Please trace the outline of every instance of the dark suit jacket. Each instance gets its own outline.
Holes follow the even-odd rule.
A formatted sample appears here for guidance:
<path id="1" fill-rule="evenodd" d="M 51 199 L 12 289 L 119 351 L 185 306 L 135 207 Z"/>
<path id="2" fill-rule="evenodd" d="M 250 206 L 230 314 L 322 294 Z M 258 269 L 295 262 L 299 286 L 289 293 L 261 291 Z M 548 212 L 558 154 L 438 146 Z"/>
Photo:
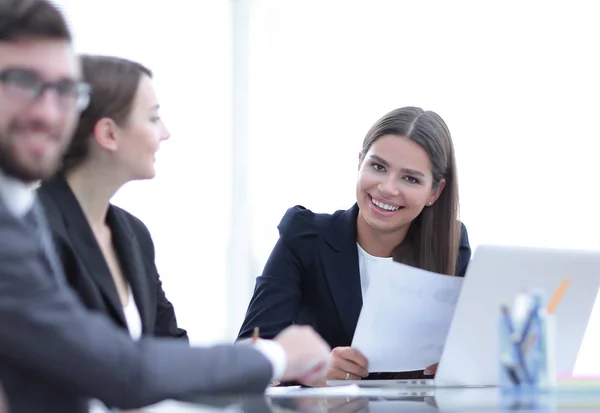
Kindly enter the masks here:
<path id="1" fill-rule="evenodd" d="M 138 408 L 167 399 L 186 399 L 192 396 L 247 393 L 262 393 L 273 375 L 270 361 L 251 345 L 224 345 L 200 348 L 191 347 L 181 340 L 144 337 L 136 342 L 104 315 L 86 309 L 64 279 L 58 258 L 51 246 L 45 246 L 41 239 L 51 237 L 44 223 L 35 227 L 16 217 L 9 211 L 0 196 L 0 327 L 0 380 L 6 394 L 10 412 L 27 413 L 88 413 L 87 399 L 94 398 L 122 409 Z"/>
<path id="2" fill-rule="evenodd" d="M 99 311 L 107 315 L 118 325 L 127 329 L 124 313 L 113 278 L 90 226 L 75 196 L 63 177 L 59 176 L 42 184 L 38 191 L 40 199 L 44 207 L 59 255 L 68 281 L 89 309 Z M 150 335 L 181 338 L 188 341 L 186 330 L 178 328 L 174 308 L 165 295 L 155 264 L 154 245 L 147 227 L 137 218 L 121 208 L 110 205 L 107 215 L 107 223 L 111 229 L 113 241 L 124 275 L 131 287 L 142 321 L 142 334 Z"/>
<path id="3" fill-rule="evenodd" d="M 310 324 L 331 347 L 350 346 L 362 306 L 362 297 L 356 241 L 358 207 L 356 203 L 351 209 L 330 214 L 316 214 L 300 206 L 289 209 L 278 226 L 280 237 L 266 264 L 261 276 L 257 278 L 255 289 L 239 334 L 239 339 L 251 336 L 253 329 L 259 326 L 261 337 L 272 337 L 291 324 Z M 471 255 L 466 228 L 462 225 L 456 275 L 464 276 Z"/>

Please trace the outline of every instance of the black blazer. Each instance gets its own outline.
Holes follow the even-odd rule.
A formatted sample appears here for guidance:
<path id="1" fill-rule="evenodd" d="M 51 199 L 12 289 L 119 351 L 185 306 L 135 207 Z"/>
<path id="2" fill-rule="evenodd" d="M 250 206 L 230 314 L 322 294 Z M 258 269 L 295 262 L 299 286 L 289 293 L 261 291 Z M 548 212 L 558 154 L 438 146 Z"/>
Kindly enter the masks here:
<path id="1" fill-rule="evenodd" d="M 90 226 L 74 194 L 61 175 L 43 183 L 37 191 L 46 212 L 56 247 L 69 283 L 87 308 L 104 313 L 122 328 L 127 329 L 124 312 L 110 271 Z M 124 276 L 130 285 L 141 318 L 143 335 L 173 337 L 188 340 L 186 331 L 178 327 L 173 306 L 166 297 L 155 264 L 155 253 L 152 238 L 147 228 L 142 221 L 121 208 L 110 204 L 107 215 L 107 222 L 111 230 L 114 246 L 121 264 Z"/>
<path id="2" fill-rule="evenodd" d="M 239 339 L 251 336 L 254 328 L 259 326 L 261 338 L 272 338 L 290 324 L 311 325 L 331 347 L 350 346 L 362 306 L 362 297 L 356 241 L 358 207 L 356 203 L 351 209 L 330 214 L 317 214 L 300 206 L 290 207 L 278 226 L 280 237 L 264 268 L 262 275 L 257 278 L 255 289 L 239 334 Z M 456 274 L 464 277 L 471 253 L 466 228 L 461 223 L 461 235 Z"/>

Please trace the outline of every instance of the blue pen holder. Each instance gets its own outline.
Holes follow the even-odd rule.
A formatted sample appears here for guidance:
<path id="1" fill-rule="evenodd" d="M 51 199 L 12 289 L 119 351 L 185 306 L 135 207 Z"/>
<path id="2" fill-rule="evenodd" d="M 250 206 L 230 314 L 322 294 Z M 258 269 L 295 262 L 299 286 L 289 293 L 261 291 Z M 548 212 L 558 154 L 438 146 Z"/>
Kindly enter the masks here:
<path id="1" fill-rule="evenodd" d="M 515 318 L 508 308 L 501 308 L 498 326 L 500 375 L 499 384 L 503 390 L 514 391 L 535 391 L 550 388 L 556 385 L 556 354 L 555 349 L 556 339 L 555 316 L 546 314 L 545 301 L 543 295 L 537 292 L 529 297 L 532 305 L 525 317 Z"/>

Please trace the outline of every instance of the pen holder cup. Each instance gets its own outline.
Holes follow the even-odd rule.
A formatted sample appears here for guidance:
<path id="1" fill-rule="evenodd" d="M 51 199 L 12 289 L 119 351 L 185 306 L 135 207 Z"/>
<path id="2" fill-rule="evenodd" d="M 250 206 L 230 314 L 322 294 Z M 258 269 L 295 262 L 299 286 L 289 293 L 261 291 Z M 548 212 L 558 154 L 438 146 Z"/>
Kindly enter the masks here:
<path id="1" fill-rule="evenodd" d="M 505 315 L 501 313 L 498 329 L 499 333 L 499 386 L 505 390 L 529 390 L 536 391 L 556 386 L 557 375 L 556 370 L 556 323 L 553 315 L 548 315 L 542 310 L 532 321 L 525 335 L 519 328 L 511 327 L 512 321 L 508 322 Z"/>

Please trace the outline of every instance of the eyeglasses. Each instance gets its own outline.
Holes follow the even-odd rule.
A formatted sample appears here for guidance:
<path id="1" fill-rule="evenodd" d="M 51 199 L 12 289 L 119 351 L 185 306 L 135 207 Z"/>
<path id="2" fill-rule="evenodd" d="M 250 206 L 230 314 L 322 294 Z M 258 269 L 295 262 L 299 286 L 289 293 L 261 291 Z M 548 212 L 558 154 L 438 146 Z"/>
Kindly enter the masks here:
<path id="1" fill-rule="evenodd" d="M 47 89 L 54 89 L 57 93 L 60 104 L 70 108 L 74 107 L 80 112 L 84 110 L 88 106 L 90 99 L 91 87 L 88 83 L 71 80 L 63 80 L 56 82 L 47 82 L 34 72 L 26 69 L 11 68 L 0 72 L 0 82 L 6 94 L 14 98 L 32 103 L 41 98 Z"/>

